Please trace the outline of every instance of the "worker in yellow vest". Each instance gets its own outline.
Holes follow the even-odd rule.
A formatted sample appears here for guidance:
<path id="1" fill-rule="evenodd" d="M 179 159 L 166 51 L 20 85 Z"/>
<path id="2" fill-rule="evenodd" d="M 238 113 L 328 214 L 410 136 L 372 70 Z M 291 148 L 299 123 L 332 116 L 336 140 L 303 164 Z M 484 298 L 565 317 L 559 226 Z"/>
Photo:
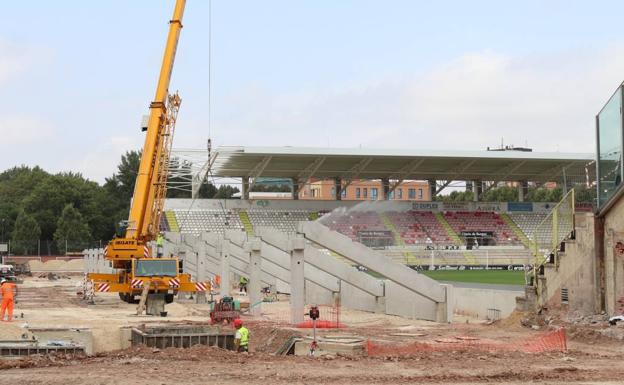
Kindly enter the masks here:
<path id="1" fill-rule="evenodd" d="M 161 258 L 163 255 L 163 249 L 164 241 L 164 237 L 162 232 L 160 232 L 157 237 L 157 258 Z"/>
<path id="2" fill-rule="evenodd" d="M 248 352 L 249 338 L 249 330 L 243 326 L 241 319 L 234 319 L 234 325 L 237 330 L 235 337 L 235 345 L 237 352 Z"/>

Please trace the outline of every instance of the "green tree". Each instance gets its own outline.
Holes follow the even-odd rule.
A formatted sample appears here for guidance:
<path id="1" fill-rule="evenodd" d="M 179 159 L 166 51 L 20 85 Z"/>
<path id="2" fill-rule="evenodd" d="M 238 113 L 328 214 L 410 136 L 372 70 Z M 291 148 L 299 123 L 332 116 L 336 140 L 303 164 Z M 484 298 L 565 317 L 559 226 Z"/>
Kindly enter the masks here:
<path id="1" fill-rule="evenodd" d="M 140 163 L 141 153 L 140 151 L 129 151 L 122 155 L 121 160 L 117 168 L 117 172 L 111 177 L 105 180 L 104 188 L 111 194 L 115 195 L 121 202 L 125 202 L 128 207 L 132 197 Z"/>
<path id="2" fill-rule="evenodd" d="M 123 155 L 115 173 L 110 178 L 106 178 L 103 188 L 105 192 L 105 196 L 102 199 L 108 208 L 109 217 L 113 231 L 108 237 L 103 237 L 104 240 L 111 238 L 120 221 L 128 219 L 130 204 L 133 195 L 135 183 L 140 163 L 141 152 L 137 151 L 129 151 Z M 94 233 L 95 239 L 101 239 Z"/>
<path id="3" fill-rule="evenodd" d="M 198 197 L 202 199 L 207 199 L 215 197 L 218 191 L 216 187 L 210 182 L 204 181 L 201 185 L 198 193 Z"/>
<path id="4" fill-rule="evenodd" d="M 108 212 L 103 212 L 101 204 L 104 199 L 100 191 L 101 187 L 97 183 L 84 179 L 80 174 L 72 173 L 59 173 L 40 182 L 23 201 L 24 210 L 36 219 L 41 229 L 41 235 L 43 239 L 53 239 L 58 220 L 67 204 L 72 204 L 81 214 L 98 235 L 104 235 L 108 232 L 112 233 L 113 224 L 107 217 Z"/>
<path id="5" fill-rule="evenodd" d="M 292 191 L 292 187 L 290 185 L 286 184 L 257 184 L 249 191 L 256 192 L 290 192 Z"/>
<path id="6" fill-rule="evenodd" d="M 216 193 L 213 198 L 216 199 L 230 199 L 236 193 L 240 192 L 240 190 L 236 187 L 229 185 L 221 185 L 218 189 Z"/>
<path id="7" fill-rule="evenodd" d="M 26 166 L 22 166 L 12 168 L 0 173 L 0 230 L 3 234 L 6 240 L 12 232 L 15 221 L 23 205 L 22 204 L 24 197 L 28 196 L 35 187 L 45 179 L 50 177 L 50 175 L 38 167 L 31 168 Z"/>
<path id="8" fill-rule="evenodd" d="M 66 249 L 66 245 L 73 250 L 79 250 L 87 246 L 91 238 L 89 227 L 80 212 L 70 203 L 65 206 L 57 223 L 56 230 L 54 233 L 54 240 L 59 251 Z"/>
<path id="9" fill-rule="evenodd" d="M 501 187 L 493 188 L 484 194 L 482 201 L 489 202 L 515 202 L 519 200 L 518 191 L 518 187 L 502 186 Z"/>
<path id="10" fill-rule="evenodd" d="M 439 201 L 450 202 L 461 202 L 472 201 L 474 196 L 472 191 L 453 191 L 447 195 L 438 195 L 435 199 Z"/>
<path id="11" fill-rule="evenodd" d="M 578 186 L 580 187 L 575 187 L 575 199 L 577 202 L 586 203 L 594 203 L 596 198 L 596 189 L 594 188 L 587 188 L 584 186 Z"/>
<path id="12" fill-rule="evenodd" d="M 37 222 L 33 216 L 29 215 L 22 210 L 18 214 L 12 234 L 12 251 L 16 254 L 31 255 L 37 252 L 37 247 L 39 239 L 40 239 L 41 231 Z"/>
<path id="13" fill-rule="evenodd" d="M 548 189 L 539 187 L 541 188 L 530 188 L 528 192 L 526 197 L 526 201 L 535 202 L 549 202 L 550 197 L 550 193 Z"/>

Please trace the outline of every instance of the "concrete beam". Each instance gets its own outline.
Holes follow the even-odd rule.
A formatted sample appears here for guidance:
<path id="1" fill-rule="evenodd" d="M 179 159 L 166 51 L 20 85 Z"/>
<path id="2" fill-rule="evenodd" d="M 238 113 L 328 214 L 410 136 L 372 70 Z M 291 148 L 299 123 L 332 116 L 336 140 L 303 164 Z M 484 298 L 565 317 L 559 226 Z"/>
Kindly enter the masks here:
<path id="1" fill-rule="evenodd" d="M 307 246 L 305 250 L 305 263 L 314 266 L 321 270 L 333 275 L 340 279 L 365 292 L 376 297 L 380 297 L 384 296 L 384 288 L 383 281 L 377 279 L 351 266 L 323 253 L 319 250 L 311 246 Z"/>
<path id="2" fill-rule="evenodd" d="M 244 232 L 244 231 L 232 229 L 227 229 L 224 234 L 224 238 L 231 241 L 231 242 L 240 247 L 243 248 L 248 239 L 247 233 Z"/>
<path id="3" fill-rule="evenodd" d="M 339 280 L 332 275 L 320 270 L 314 266 L 306 263 L 304 266 L 305 279 L 333 292 L 340 292 L 340 287 Z M 262 255 L 264 260 L 267 260 L 285 269 L 290 269 L 290 254 L 267 243 L 263 242 L 262 245 Z"/>
<path id="4" fill-rule="evenodd" d="M 379 297 L 384 295 L 383 281 L 377 279 L 349 265 L 319 251 L 311 246 L 306 245 L 304 256 L 307 268 L 308 265 L 339 279 L 343 280 L 361 290 L 374 296 Z M 256 231 L 263 241 L 263 256 L 270 260 L 275 260 L 279 258 L 279 264 L 285 263 L 288 256 L 287 252 L 289 245 L 288 237 L 284 234 L 269 228 L 260 227 Z M 281 256 L 279 252 L 285 253 Z M 329 290 L 335 291 L 326 286 Z M 309 275 L 305 276 L 310 279 Z"/>
<path id="5" fill-rule="evenodd" d="M 244 266 L 244 271 L 249 274 L 249 266 L 251 262 L 250 252 L 246 251 L 245 249 L 241 248 L 234 244 L 230 243 L 229 246 L 230 250 L 230 254 L 236 261 L 240 266 Z M 273 277 L 281 280 L 285 282 L 290 282 L 291 277 L 289 271 L 276 264 L 272 263 L 262 263 L 262 271 L 267 274 Z"/>
<path id="6" fill-rule="evenodd" d="M 250 262 L 249 285 L 250 311 L 253 316 L 260 316 L 261 314 L 262 295 L 261 290 L 262 286 L 261 281 L 262 264 L 261 249 L 261 244 L 259 240 L 254 240 L 250 242 Z"/>
<path id="7" fill-rule="evenodd" d="M 291 290 L 290 302 L 291 308 L 291 324 L 295 325 L 303 322 L 304 317 L 305 299 L 305 287 L 304 258 L 305 240 L 300 237 L 293 237 L 290 239 L 291 267 L 291 280 L 290 284 Z"/>
<path id="8" fill-rule="evenodd" d="M 376 272 L 396 283 L 437 303 L 441 303 L 446 301 L 446 296 L 445 289 L 436 281 L 418 273 L 407 266 L 397 263 L 367 247 L 361 244 L 351 241 L 351 239 L 337 232 L 332 231 L 327 227 L 316 222 L 301 222 L 299 225 L 299 232 L 304 234 L 305 237 L 321 245 L 342 255 L 356 263 Z"/>

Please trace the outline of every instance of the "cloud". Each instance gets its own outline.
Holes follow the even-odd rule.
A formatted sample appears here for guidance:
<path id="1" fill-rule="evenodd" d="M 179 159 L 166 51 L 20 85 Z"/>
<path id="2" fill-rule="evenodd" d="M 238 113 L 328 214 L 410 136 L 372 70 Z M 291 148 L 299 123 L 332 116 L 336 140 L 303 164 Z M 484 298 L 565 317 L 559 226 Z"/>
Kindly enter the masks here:
<path id="1" fill-rule="evenodd" d="M 85 154 L 80 158 L 66 164 L 65 169 L 71 170 L 82 173 L 86 177 L 92 180 L 102 183 L 115 172 L 117 171 L 116 167 L 121 162 L 121 156 L 130 150 L 140 149 L 143 143 L 142 142 L 143 137 L 139 136 L 132 137 L 130 136 L 113 136 L 106 141 L 95 146 L 90 147 L 90 151 Z"/>
<path id="2" fill-rule="evenodd" d="M 0 147 L 7 148 L 11 148 L 16 145 L 31 145 L 36 143 L 40 143 L 50 138 L 54 133 L 54 127 L 48 122 L 39 118 L 27 116 L 10 116 L 8 117 L 0 117 Z"/>
<path id="3" fill-rule="evenodd" d="M 589 152 L 594 151 L 594 117 L 622 80 L 624 61 L 624 46 L 612 46 L 597 50 L 583 50 L 516 56 L 487 51 L 466 54 L 423 73 L 405 75 L 352 84 L 345 84 L 326 89 L 303 90 L 287 94 L 275 94 L 257 85 L 230 96 L 221 104 L 228 107 L 215 116 L 214 125 L 219 144 L 240 145 L 273 145 L 355 147 L 360 145 L 373 148 L 425 148 L 479 150 L 498 145 L 503 137 L 507 144 L 528 145 L 538 151 Z"/>
<path id="4" fill-rule="evenodd" d="M 36 62 L 40 63 L 47 59 L 50 53 L 45 49 L 22 45 L 15 44 L 1 38 L 0 39 L 0 52 L 3 52 L 0 56 L 0 85 L 4 84 L 11 80 L 16 78 L 20 73 L 26 73 L 31 64 Z"/>

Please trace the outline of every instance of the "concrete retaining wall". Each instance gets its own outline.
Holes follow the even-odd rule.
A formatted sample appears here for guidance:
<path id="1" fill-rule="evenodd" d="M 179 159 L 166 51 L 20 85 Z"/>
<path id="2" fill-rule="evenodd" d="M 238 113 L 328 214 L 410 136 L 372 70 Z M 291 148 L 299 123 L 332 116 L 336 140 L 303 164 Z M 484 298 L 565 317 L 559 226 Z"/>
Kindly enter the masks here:
<path id="1" fill-rule="evenodd" d="M 524 291 L 500 290 L 485 288 L 474 288 L 454 287 L 453 293 L 454 297 L 454 312 L 457 314 L 467 315 L 481 319 L 487 318 L 488 309 L 496 309 L 500 311 L 501 319 L 509 316 L 515 310 L 516 300 L 516 296 L 524 296 Z"/>

